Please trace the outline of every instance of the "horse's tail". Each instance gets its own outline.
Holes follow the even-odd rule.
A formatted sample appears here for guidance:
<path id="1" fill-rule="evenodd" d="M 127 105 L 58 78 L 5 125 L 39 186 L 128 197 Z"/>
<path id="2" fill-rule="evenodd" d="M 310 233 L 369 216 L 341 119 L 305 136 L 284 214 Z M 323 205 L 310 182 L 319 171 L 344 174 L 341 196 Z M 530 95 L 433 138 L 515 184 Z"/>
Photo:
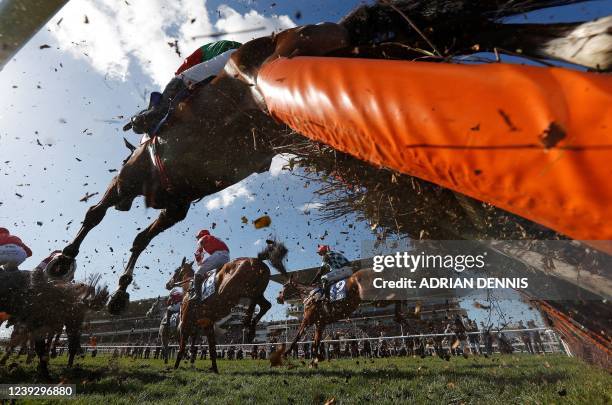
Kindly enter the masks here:
<path id="1" fill-rule="evenodd" d="M 271 240 L 266 241 L 267 246 L 258 254 L 258 259 L 263 261 L 264 260 L 269 260 L 273 267 L 277 270 L 282 274 L 287 274 L 287 271 L 285 267 L 283 262 L 288 252 L 288 250 L 283 243 L 277 241 Z"/>

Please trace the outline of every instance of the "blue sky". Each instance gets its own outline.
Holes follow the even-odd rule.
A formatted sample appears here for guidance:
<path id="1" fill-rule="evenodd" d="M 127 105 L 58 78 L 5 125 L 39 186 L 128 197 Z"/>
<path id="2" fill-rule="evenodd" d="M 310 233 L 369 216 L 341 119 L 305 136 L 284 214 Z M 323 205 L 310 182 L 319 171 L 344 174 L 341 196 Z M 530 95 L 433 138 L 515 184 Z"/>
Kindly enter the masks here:
<path id="1" fill-rule="evenodd" d="M 22 267 L 32 268 L 52 250 L 62 247 L 73 238 L 89 205 L 97 201 L 127 154 L 122 136 L 137 144 L 139 136 L 120 131 L 126 117 L 144 107 L 149 92 L 158 89 L 169 80 L 181 59 L 166 42 L 177 38 L 184 57 L 205 40 L 191 40 L 191 36 L 220 31 L 234 31 L 264 26 L 266 30 L 227 37 L 242 42 L 273 30 L 310 22 L 335 21 L 360 2 L 356 1 L 216 1 L 189 0 L 166 2 L 159 0 L 131 0 L 128 5 L 112 0 L 71 0 L 0 72 L 0 224 L 22 238 L 35 253 Z M 162 285 L 184 255 L 192 259 L 197 229 L 216 226 L 213 232 L 227 241 L 234 257 L 255 255 L 266 238 L 275 236 L 284 241 L 290 249 L 288 268 L 293 270 L 317 265 L 316 244 L 324 242 L 344 252 L 351 259 L 359 258 L 361 240 L 373 238 L 369 225 L 350 216 L 334 222 L 322 223 L 317 219 L 318 200 L 314 194 L 317 186 L 282 170 L 284 158 L 276 157 L 271 172 L 254 175 L 222 192 L 194 204 L 187 219 L 156 238 L 141 257 L 135 273 L 135 287 L 129 290 L 134 299 L 164 294 Z M 127 260 L 133 237 L 158 215 L 155 210 L 145 208 L 140 199 L 127 214 L 110 209 L 105 219 L 86 239 L 79 255 L 77 278 L 97 271 L 114 288 L 118 276 Z M 588 7 L 583 5 L 538 13 L 538 20 L 590 19 L 603 14 L 609 2 L 599 1 Z M 241 222 L 243 216 L 252 220 L 265 213 L 272 217 L 272 226 L 261 231 Z M 278 319 L 284 316 L 283 308 L 275 304 L 267 319 Z M 527 308 L 520 303 L 507 306 L 517 315 Z M 99 192 L 89 203 L 78 202 L 87 193 Z M 279 288 L 270 286 L 266 295 L 272 300 Z M 38 49 L 42 45 L 50 45 L 49 49 Z"/>

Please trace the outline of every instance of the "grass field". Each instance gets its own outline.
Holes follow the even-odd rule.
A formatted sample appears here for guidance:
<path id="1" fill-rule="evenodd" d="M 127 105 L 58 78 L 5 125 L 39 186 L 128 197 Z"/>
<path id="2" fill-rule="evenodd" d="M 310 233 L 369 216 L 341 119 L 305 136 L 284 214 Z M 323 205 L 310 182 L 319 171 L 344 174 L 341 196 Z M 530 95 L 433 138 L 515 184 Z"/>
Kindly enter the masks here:
<path id="1" fill-rule="evenodd" d="M 338 360 L 320 363 L 318 368 L 310 368 L 295 360 L 281 368 L 270 368 L 268 362 L 256 360 L 220 361 L 220 376 L 208 373 L 209 362 L 198 360 L 194 368 L 186 363 L 175 371 L 158 360 L 112 359 L 108 357 L 88 358 L 81 360 L 75 369 L 65 370 L 65 358 L 53 360 L 51 370 L 54 377 L 78 386 L 76 399 L 66 400 L 71 404 L 132 404 L 157 403 L 188 404 L 192 403 L 237 404 L 251 403 L 274 404 L 322 404 L 333 398 L 339 403 L 349 404 L 358 403 L 428 403 L 545 404 L 612 404 L 612 376 L 606 372 L 562 355 L 532 356 L 531 355 L 495 356 L 491 358 L 454 358 L 449 362 L 434 358 L 398 358 L 367 360 Z M 35 367 L 19 363 L 8 368 L 0 369 L 0 383 L 35 382 Z"/>

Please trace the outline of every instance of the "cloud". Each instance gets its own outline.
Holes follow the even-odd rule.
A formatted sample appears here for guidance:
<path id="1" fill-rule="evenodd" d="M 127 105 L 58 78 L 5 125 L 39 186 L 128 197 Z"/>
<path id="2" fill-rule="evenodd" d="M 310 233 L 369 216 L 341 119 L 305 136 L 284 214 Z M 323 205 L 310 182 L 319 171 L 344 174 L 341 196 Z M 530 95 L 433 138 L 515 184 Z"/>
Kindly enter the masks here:
<path id="1" fill-rule="evenodd" d="M 265 16 L 253 10 L 242 15 L 228 6 L 220 6 L 219 11 L 221 17 L 214 26 L 211 24 L 205 2 L 201 0 L 177 0 L 170 2 L 163 0 L 131 0 L 128 4 L 114 0 L 73 0 L 66 5 L 47 26 L 58 41 L 59 48 L 89 62 L 94 70 L 107 77 L 126 81 L 139 69 L 154 83 L 160 87 L 167 83 L 184 58 L 204 43 L 212 40 L 208 38 L 193 39 L 194 36 L 220 31 L 232 32 L 247 30 L 256 27 L 265 27 L 260 31 L 225 36 L 229 39 L 244 41 L 295 25 L 288 16 Z M 168 44 L 177 41 L 182 55 L 178 55 L 175 48 Z M 62 24 L 55 24 L 62 17 Z"/>
<path id="2" fill-rule="evenodd" d="M 255 38 L 267 35 L 273 32 L 278 32 L 285 29 L 297 26 L 287 15 L 282 16 L 274 15 L 270 17 L 266 17 L 254 10 L 252 10 L 242 15 L 227 5 L 222 5 L 217 9 L 220 15 L 220 19 L 216 22 L 215 27 L 218 31 L 222 32 L 237 33 L 227 36 L 227 39 L 231 39 L 243 43 Z"/>
<path id="3" fill-rule="evenodd" d="M 236 199 L 244 197 L 246 201 L 253 201 L 254 199 L 246 186 L 240 183 L 238 183 L 215 194 L 213 198 L 208 199 L 206 203 L 206 208 L 209 210 L 213 210 L 230 206 Z"/>

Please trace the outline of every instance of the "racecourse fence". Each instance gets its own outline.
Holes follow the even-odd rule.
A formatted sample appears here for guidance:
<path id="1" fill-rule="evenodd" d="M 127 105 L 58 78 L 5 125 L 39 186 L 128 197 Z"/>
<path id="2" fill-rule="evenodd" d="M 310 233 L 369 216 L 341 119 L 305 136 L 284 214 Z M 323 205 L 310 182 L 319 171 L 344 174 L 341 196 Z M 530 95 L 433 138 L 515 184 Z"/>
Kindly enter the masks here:
<path id="1" fill-rule="evenodd" d="M 457 341 L 463 351 L 465 347 L 470 351 L 483 352 L 487 347 L 487 343 L 482 341 L 486 339 L 483 331 L 467 332 L 462 334 L 450 333 L 416 334 L 389 336 L 351 338 L 327 339 L 322 340 L 323 344 L 330 345 L 354 342 L 363 343 L 367 341 L 380 345 L 384 342 L 391 342 L 393 347 L 404 346 L 410 342 L 426 341 L 436 338 L 442 338 L 441 348 L 447 350 L 454 350 L 453 343 Z M 489 330 L 492 342 L 489 346 L 495 351 L 499 351 L 500 334 L 504 335 L 507 343 L 515 349 L 525 351 L 527 344 L 522 341 L 521 336 L 526 333 L 535 332 L 540 338 L 545 353 L 564 353 L 571 356 L 569 349 L 556 332 L 548 328 L 528 328 L 520 329 Z M 121 351 L 139 349 L 146 349 L 155 350 L 158 344 L 136 344 L 104 345 L 100 344 L 95 346 L 83 345 L 83 349 L 90 351 L 96 349 L 98 354 L 112 353 L 116 350 Z M 234 348 L 271 347 L 283 344 L 290 345 L 290 341 L 248 343 L 216 344 L 217 351 Z M 313 340 L 298 341 L 298 345 L 313 344 Z M 169 348 L 174 350 L 178 349 L 178 344 L 169 344 Z M 186 345 L 188 351 L 190 345 Z"/>

